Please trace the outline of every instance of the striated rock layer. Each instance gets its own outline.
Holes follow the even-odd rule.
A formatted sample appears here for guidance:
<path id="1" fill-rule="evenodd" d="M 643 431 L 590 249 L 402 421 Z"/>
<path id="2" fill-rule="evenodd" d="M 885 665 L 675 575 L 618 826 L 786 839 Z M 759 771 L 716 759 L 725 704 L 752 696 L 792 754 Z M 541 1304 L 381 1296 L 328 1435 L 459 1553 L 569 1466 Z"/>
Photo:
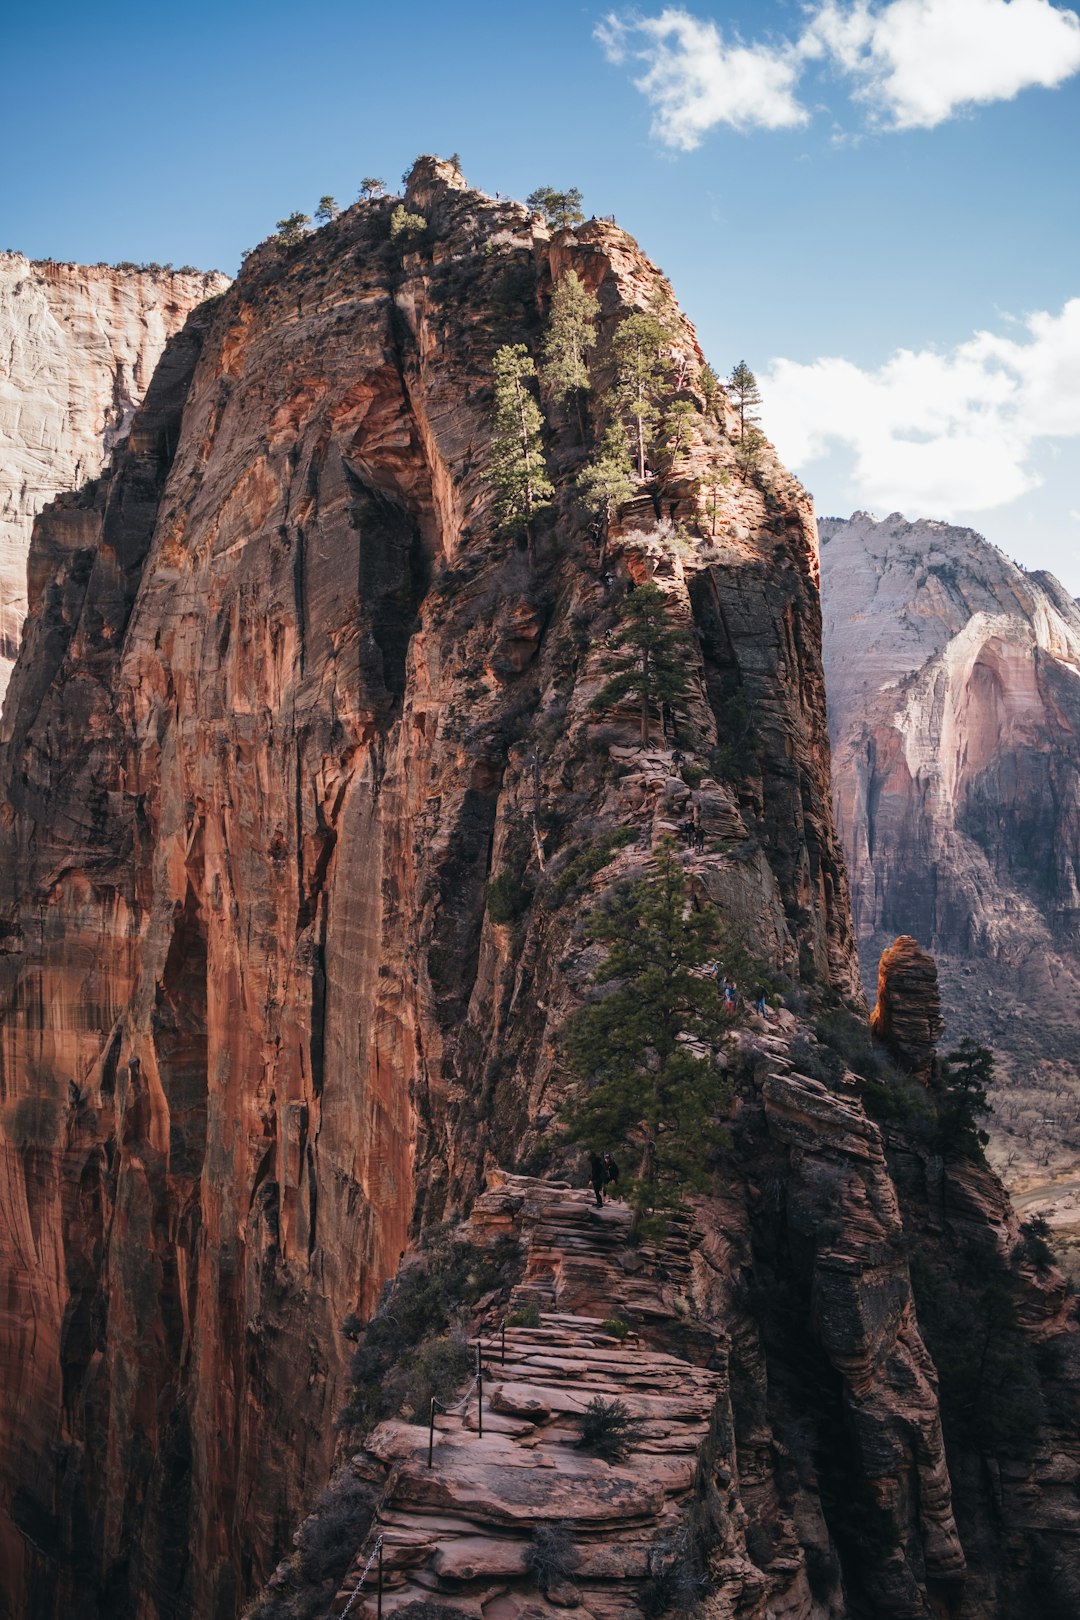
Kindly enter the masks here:
<path id="1" fill-rule="evenodd" d="M 824 637 L 837 820 L 850 873 L 854 919 L 866 981 L 872 985 L 880 952 L 897 934 L 912 934 L 939 956 L 949 1038 L 968 1033 L 995 1046 L 1010 1071 L 1012 1085 L 1036 1088 L 1017 1097 L 1032 1126 L 1016 1150 L 1042 1158 L 1041 1122 L 1060 1111 L 1037 1087 L 1080 1086 L 1080 612 L 1053 575 L 1025 572 L 973 531 L 894 515 L 879 522 L 860 512 L 850 520 L 821 519 Z M 1080 1152 L 1080 1141 L 1061 1130 L 1046 1145 L 1055 1163 Z"/>
<path id="2" fill-rule="evenodd" d="M 881 956 L 878 973 L 877 999 L 870 1017 L 870 1029 L 902 1067 L 928 1084 L 931 1075 L 934 1052 L 942 1029 L 937 967 L 933 958 L 909 935 L 899 937 Z"/>
<path id="3" fill-rule="evenodd" d="M 53 497 L 96 476 L 128 429 L 167 340 L 177 332 L 197 303 L 222 291 L 229 281 L 221 274 L 30 261 L 18 253 L 0 253 L 0 352 L 5 358 L 0 380 L 0 701 L 6 691 L 26 611 L 26 562 L 33 519 Z"/>
<path id="4" fill-rule="evenodd" d="M 554 237 L 520 207 L 471 193 L 450 166 L 421 162 L 406 200 L 430 222 L 428 245 L 403 257 L 388 240 L 391 199 L 358 205 L 294 250 L 260 249 L 224 297 L 196 311 L 167 349 L 109 476 L 45 510 L 34 529 L 28 626 L 7 703 L 3 751 L 0 1188 L 0 1614 L 230 1618 L 279 1558 L 299 1511 L 328 1471 L 344 1380 L 343 1316 L 370 1308 L 413 1234 L 469 1203 L 490 1163 L 516 1163 L 533 1151 L 560 1095 L 554 1033 L 581 988 L 567 953 L 575 906 L 528 896 L 603 832 L 635 826 L 645 846 L 691 808 L 667 748 L 636 754 L 634 714 L 601 723 L 588 707 L 601 682 L 612 595 L 570 488 L 581 454 L 576 429 L 551 410 L 556 507 L 537 535 L 537 564 L 494 533 L 486 466 L 494 347 L 537 338 L 554 276 L 571 264 L 601 299 L 598 381 L 618 318 L 659 298 L 691 389 L 701 356 L 663 278 L 619 228 L 597 220 Z M 754 721 L 738 781 L 705 776 L 692 791 L 708 848 L 688 859 L 696 887 L 790 977 L 859 995 L 843 868 L 830 807 L 814 530 L 809 499 L 766 452 L 756 480 L 734 479 L 730 424 L 702 419 L 660 505 L 645 494 L 611 536 L 608 568 L 659 582 L 693 637 L 690 695 L 675 719 L 681 744 L 706 761 L 719 751 L 736 696 Z M 527 902 L 516 921 L 492 921 L 484 886 L 503 872 L 524 874 Z"/>

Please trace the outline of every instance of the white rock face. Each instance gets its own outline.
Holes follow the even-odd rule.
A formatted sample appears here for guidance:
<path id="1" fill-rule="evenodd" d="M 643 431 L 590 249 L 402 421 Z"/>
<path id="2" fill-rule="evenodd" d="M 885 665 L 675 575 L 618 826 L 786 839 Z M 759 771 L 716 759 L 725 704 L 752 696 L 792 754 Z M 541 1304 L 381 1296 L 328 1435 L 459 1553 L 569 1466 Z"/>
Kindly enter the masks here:
<path id="1" fill-rule="evenodd" d="M 946 1001 L 947 1042 L 969 1032 L 995 1047 L 1018 1080 L 1048 1068 L 1080 1087 L 1080 610 L 1053 575 L 1023 570 L 975 532 L 938 522 L 855 514 L 850 520 L 822 519 L 820 529 L 825 662 L 837 820 L 845 850 L 865 984 L 872 988 L 879 951 L 898 934 L 910 933 L 938 955 Z M 1042 1126 L 1051 1110 L 1045 1101 L 1036 1105 Z M 1080 1129 L 1072 1148 L 1080 1159 Z"/>
<path id="2" fill-rule="evenodd" d="M 59 492 L 79 486 L 99 473 L 116 442 L 123 437 L 168 338 L 182 326 L 192 307 L 226 288 L 229 279 L 217 273 L 120 270 L 112 267 L 29 261 L 20 254 L 0 253 L 0 700 L 6 690 L 26 611 L 26 559 L 34 516 Z"/>

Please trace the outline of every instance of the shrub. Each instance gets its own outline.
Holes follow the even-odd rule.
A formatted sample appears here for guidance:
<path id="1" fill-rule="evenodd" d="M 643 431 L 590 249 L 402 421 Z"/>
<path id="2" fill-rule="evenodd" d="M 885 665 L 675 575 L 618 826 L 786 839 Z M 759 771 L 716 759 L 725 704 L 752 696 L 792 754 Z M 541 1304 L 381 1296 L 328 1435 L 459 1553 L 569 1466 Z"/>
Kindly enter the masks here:
<path id="1" fill-rule="evenodd" d="M 299 1554 L 302 1574 L 311 1579 L 321 1581 L 343 1577 L 372 1520 L 376 1497 L 371 1486 L 358 1478 L 347 1465 L 336 1472 L 318 1499 L 313 1513 L 293 1538 Z"/>
<path id="2" fill-rule="evenodd" d="M 609 1401 L 596 1395 L 589 1403 L 582 1418 L 581 1448 L 612 1463 L 621 1461 L 644 1435 L 641 1426 L 630 1414 L 624 1402 L 617 1398 Z"/>
<path id="3" fill-rule="evenodd" d="M 564 1522 L 549 1523 L 534 1526 L 531 1542 L 525 1553 L 526 1566 L 540 1591 L 546 1595 L 550 1587 L 571 1578 L 581 1564 L 581 1553 L 572 1538 L 569 1525 Z"/>
<path id="4" fill-rule="evenodd" d="M 4 1127 L 9 1140 L 17 1149 L 45 1149 L 53 1146 L 59 1131 L 59 1109 L 56 1099 L 51 1095 L 36 1093 L 21 1097 L 7 1107 L 4 1114 Z"/>
<path id="5" fill-rule="evenodd" d="M 628 1337 L 630 1330 L 629 1325 L 620 1317 L 615 1315 L 604 1320 L 601 1324 L 602 1331 L 622 1341 Z"/>
<path id="6" fill-rule="evenodd" d="M 635 840 L 638 834 L 632 827 L 619 827 L 605 832 L 586 848 L 573 857 L 545 887 L 546 898 L 553 909 L 557 909 L 570 899 L 579 897 L 593 877 L 609 864 L 617 851 Z"/>
<path id="7" fill-rule="evenodd" d="M 644 1614 L 652 1620 L 669 1613 L 685 1616 L 692 1612 L 708 1584 L 702 1552 L 685 1526 L 671 1538 L 658 1541 L 649 1552 L 649 1576 L 641 1595 L 641 1604 Z"/>
<path id="8" fill-rule="evenodd" d="M 506 1316 L 506 1325 L 510 1327 L 518 1327 L 535 1328 L 540 1326 L 540 1309 L 535 1303 L 531 1302 L 516 1309 Z"/>
<path id="9" fill-rule="evenodd" d="M 513 870 L 503 870 L 485 886 L 485 896 L 489 917 L 494 924 L 508 924 L 517 920 L 528 908 L 531 896 L 520 877 Z"/>
<path id="10" fill-rule="evenodd" d="M 445 1335 L 427 1338 L 407 1364 L 402 1395 L 402 1408 L 417 1422 L 427 1422 L 432 1397 L 443 1406 L 450 1403 L 473 1365 L 473 1357 L 467 1344 L 461 1339 Z"/>
<path id="11" fill-rule="evenodd" d="M 1014 1248 L 1011 1256 L 1015 1261 L 1030 1263 L 1041 1275 L 1055 1265 L 1055 1257 L 1048 1240 L 1051 1234 L 1050 1225 L 1044 1216 L 1036 1214 L 1021 1223 L 1021 1238 Z"/>
<path id="12" fill-rule="evenodd" d="M 427 233 L 428 223 L 422 215 L 409 213 L 403 203 L 398 203 L 391 212 L 389 232 L 391 242 L 400 247 L 404 253 L 420 245 Z"/>

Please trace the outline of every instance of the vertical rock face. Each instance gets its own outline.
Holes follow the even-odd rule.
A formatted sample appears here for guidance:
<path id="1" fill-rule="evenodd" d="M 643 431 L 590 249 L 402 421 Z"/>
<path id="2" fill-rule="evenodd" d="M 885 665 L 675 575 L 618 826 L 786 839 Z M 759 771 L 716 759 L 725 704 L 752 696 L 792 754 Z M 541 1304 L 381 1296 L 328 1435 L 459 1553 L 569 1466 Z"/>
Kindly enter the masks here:
<path id="1" fill-rule="evenodd" d="M 950 1031 L 990 1039 L 1018 1080 L 1050 1063 L 1059 1077 L 1080 1085 L 1080 933 L 1080 610 L 1051 574 L 1025 572 L 971 530 L 893 516 L 879 522 L 860 512 L 849 521 L 821 520 L 824 638 L 837 817 L 850 873 L 854 919 L 866 977 L 873 975 L 880 951 L 899 933 L 914 934 L 938 955 Z M 1054 1112 L 1043 1098 L 1037 1114 Z"/>
<path id="2" fill-rule="evenodd" d="M 168 338 L 178 331 L 195 305 L 223 290 L 229 281 L 221 274 L 35 262 L 11 252 L 0 254 L 0 349 L 5 361 L 0 380 L 0 701 L 6 691 L 26 611 L 26 562 L 33 519 L 55 495 L 97 477 L 117 442 L 125 435 Z"/>
<path id="3" fill-rule="evenodd" d="M 870 1020 L 872 1031 L 904 1069 L 928 1084 L 936 1045 L 943 1030 L 937 968 L 933 957 L 921 949 L 914 937 L 900 936 L 882 955 L 879 964 L 877 998 Z"/>
<path id="4" fill-rule="evenodd" d="M 571 264 L 600 297 L 599 380 L 617 320 L 659 297 L 691 380 L 701 357 L 662 277 L 621 230 L 597 221 L 554 238 L 522 209 L 469 192 L 450 166 L 421 163 L 406 200 L 429 219 L 430 246 L 403 256 L 388 240 L 392 199 L 359 205 L 294 251 L 260 250 L 225 297 L 195 314 L 165 354 L 111 477 L 45 511 L 35 529 L 28 628 L 6 708 L 2 845 L 0 1264 L 9 1280 L 0 1311 L 0 1548 L 7 1613 L 229 1617 L 278 1558 L 301 1504 L 326 1473 L 344 1374 L 340 1319 L 373 1303 L 413 1232 L 471 1199 L 487 1162 L 510 1163 L 536 1145 L 557 1096 L 554 1033 L 576 993 L 563 968 L 574 908 L 537 900 L 516 923 L 492 922 L 484 898 L 491 877 L 536 863 L 530 827 L 538 809 L 550 876 L 605 830 L 663 831 L 689 790 L 671 776 L 670 753 L 634 755 L 634 718 L 602 728 L 588 702 L 601 683 L 610 598 L 570 485 L 583 451 L 557 419 L 551 460 L 559 495 L 532 572 L 524 553 L 494 535 L 486 465 L 493 351 L 501 341 L 536 341 L 554 275 Z M 695 791 L 717 846 L 695 864 L 695 882 L 790 974 L 859 993 L 845 884 L 830 810 L 813 523 L 808 497 L 767 455 L 756 483 L 731 482 L 705 527 L 698 480 L 730 467 L 735 451 L 723 428 L 704 420 L 664 506 L 699 532 L 682 540 L 644 497 L 611 538 L 610 567 L 656 578 L 694 637 L 691 692 L 679 727 L 708 759 L 736 691 L 753 712 L 756 738 L 738 783 L 705 778 Z"/>

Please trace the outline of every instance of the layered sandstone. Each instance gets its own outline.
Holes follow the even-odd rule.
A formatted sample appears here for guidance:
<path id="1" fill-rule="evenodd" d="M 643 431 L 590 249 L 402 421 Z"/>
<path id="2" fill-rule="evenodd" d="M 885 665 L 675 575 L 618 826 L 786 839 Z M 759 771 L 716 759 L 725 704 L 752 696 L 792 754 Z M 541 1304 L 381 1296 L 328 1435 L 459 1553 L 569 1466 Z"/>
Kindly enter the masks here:
<path id="1" fill-rule="evenodd" d="M 821 519 L 824 637 L 837 820 L 847 857 L 855 925 L 867 983 L 872 986 L 880 952 L 898 934 L 912 934 L 938 955 L 949 1039 L 968 1033 L 995 1047 L 1009 1076 L 1011 1100 L 991 1126 L 1002 1149 L 1037 1173 L 1046 1153 L 1064 1169 L 1080 1155 L 1080 1142 L 1053 1099 L 1060 1085 L 1080 1086 L 1080 790 L 1080 609 L 1053 575 L 1025 571 L 972 531 L 930 521 L 906 522 L 898 513 L 879 522 L 860 512 L 850 520 Z"/>
<path id="2" fill-rule="evenodd" d="M 0 702 L 6 690 L 26 611 L 26 565 L 33 519 L 53 497 L 98 476 L 116 444 L 125 436 L 165 345 L 198 303 L 221 292 L 229 281 L 221 274 L 30 261 L 18 253 L 0 253 L 0 348 L 5 361 L 0 380 Z"/>
<path id="3" fill-rule="evenodd" d="M 905 935 L 899 937 L 881 956 L 878 973 L 876 1002 L 870 1017 L 870 1028 L 902 1068 L 928 1083 L 936 1046 L 943 1029 L 937 968 L 933 957 L 922 949 L 913 937 Z"/>
<path id="4" fill-rule="evenodd" d="M 690 692 L 674 738 L 703 764 L 694 790 L 674 773 L 671 744 L 628 760 L 634 715 L 601 722 L 588 705 L 601 683 L 614 597 L 571 491 L 582 453 L 573 428 L 551 412 L 556 508 L 537 536 L 537 562 L 494 534 L 486 471 L 493 349 L 505 340 L 536 343 L 554 276 L 571 264 L 601 299 L 597 384 L 618 319 L 658 298 L 668 307 L 688 393 L 701 357 L 662 277 L 621 229 L 599 221 L 553 236 L 523 209 L 470 192 L 450 166 L 424 162 L 414 172 L 406 201 L 430 221 L 428 245 L 405 256 L 388 240 L 392 199 L 359 204 L 294 250 L 260 249 L 225 296 L 196 313 L 166 352 L 109 477 L 46 510 L 34 531 L 29 622 L 4 717 L 2 1112 L 0 1349 L 0 1545 L 7 1613 L 230 1617 L 276 1563 L 300 1508 L 327 1473 L 344 1378 L 343 1316 L 371 1307 L 413 1233 L 468 1205 L 489 1163 L 510 1163 L 536 1148 L 562 1087 L 554 1038 L 587 973 L 569 949 L 577 909 L 548 886 L 599 833 L 636 826 L 642 851 L 682 816 L 691 790 L 712 842 L 691 860 L 692 880 L 789 976 L 858 995 L 844 875 L 830 809 L 813 519 L 808 498 L 766 452 L 757 480 L 734 479 L 730 424 L 700 421 L 685 462 L 663 495 L 632 502 L 608 549 L 615 581 L 654 577 L 693 636 Z M 709 775 L 734 692 L 753 715 L 754 739 L 737 782 Z M 491 921 L 484 886 L 504 870 L 522 875 L 527 903 L 517 922 Z"/>

